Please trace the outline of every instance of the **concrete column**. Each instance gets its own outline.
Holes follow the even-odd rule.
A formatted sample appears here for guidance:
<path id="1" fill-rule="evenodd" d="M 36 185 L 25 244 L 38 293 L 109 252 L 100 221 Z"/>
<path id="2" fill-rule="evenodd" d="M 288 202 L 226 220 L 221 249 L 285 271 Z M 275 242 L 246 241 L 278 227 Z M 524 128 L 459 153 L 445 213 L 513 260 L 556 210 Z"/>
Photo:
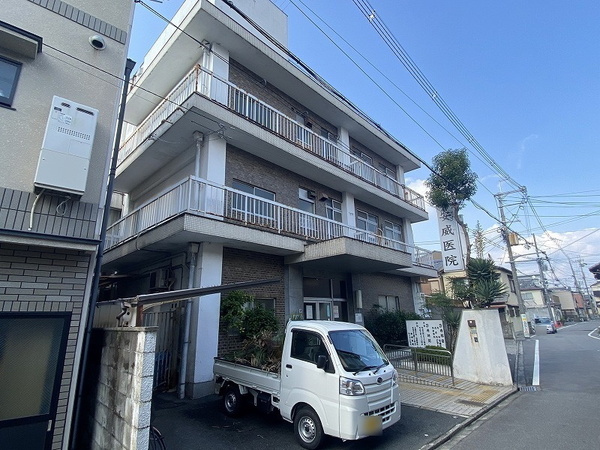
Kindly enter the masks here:
<path id="1" fill-rule="evenodd" d="M 338 145 L 341 149 L 343 153 L 339 155 L 340 162 L 344 165 L 350 165 L 350 156 L 349 158 L 350 151 L 350 147 L 349 134 L 347 129 L 340 127 L 338 130 Z"/>
<path id="2" fill-rule="evenodd" d="M 190 344 L 189 368 L 186 390 L 187 397 L 197 398 L 208 395 L 213 391 L 213 358 L 217 356 L 220 312 L 220 294 L 214 294 L 203 296 L 194 302 L 192 310 L 192 318 Z M 201 244 L 196 267 L 196 287 L 207 287 L 220 285 L 222 281 L 223 245 L 205 242 Z"/>
<path id="3" fill-rule="evenodd" d="M 228 98 L 228 86 L 219 80 L 229 80 L 229 51 L 217 43 L 207 43 L 210 50 L 204 52 L 201 60 L 201 64 L 204 70 L 214 75 L 215 79 L 212 80 L 210 84 L 210 97 L 224 104 L 227 104 Z"/>
<path id="4" fill-rule="evenodd" d="M 285 304 L 286 308 L 285 313 L 286 319 L 292 316 L 295 316 L 299 314 L 303 315 L 303 270 L 294 266 L 286 265 L 285 268 L 284 278 L 285 290 L 287 296 Z"/>
<path id="5" fill-rule="evenodd" d="M 354 196 L 347 192 L 342 192 L 342 222 L 346 225 L 352 227 L 356 227 L 356 214 Z"/>

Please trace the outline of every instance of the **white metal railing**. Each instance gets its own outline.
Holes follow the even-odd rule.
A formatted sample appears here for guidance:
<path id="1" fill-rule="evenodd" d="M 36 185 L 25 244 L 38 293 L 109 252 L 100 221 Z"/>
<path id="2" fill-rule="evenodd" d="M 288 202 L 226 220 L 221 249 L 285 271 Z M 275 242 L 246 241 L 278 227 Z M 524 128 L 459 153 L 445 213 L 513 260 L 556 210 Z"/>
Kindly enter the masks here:
<path id="1" fill-rule="evenodd" d="M 119 163 L 129 155 L 143 142 L 194 92 L 198 93 L 220 103 L 248 119 L 270 130 L 281 137 L 324 159 L 334 165 L 364 180 L 420 209 L 425 210 L 424 197 L 365 162 L 339 147 L 336 143 L 326 139 L 226 80 L 224 80 L 196 65 L 155 110 L 147 117 L 133 134 L 121 146 L 118 159 Z"/>
<path id="2" fill-rule="evenodd" d="M 245 225 L 258 227 L 272 232 L 289 234 L 311 241 L 324 241 L 344 236 L 411 254 L 413 264 L 434 267 L 431 252 L 411 245 L 313 214 L 231 188 L 219 185 L 194 177 L 189 177 L 167 189 L 155 198 L 143 204 L 107 228 L 105 245 L 107 250 L 184 212 L 237 221 Z"/>

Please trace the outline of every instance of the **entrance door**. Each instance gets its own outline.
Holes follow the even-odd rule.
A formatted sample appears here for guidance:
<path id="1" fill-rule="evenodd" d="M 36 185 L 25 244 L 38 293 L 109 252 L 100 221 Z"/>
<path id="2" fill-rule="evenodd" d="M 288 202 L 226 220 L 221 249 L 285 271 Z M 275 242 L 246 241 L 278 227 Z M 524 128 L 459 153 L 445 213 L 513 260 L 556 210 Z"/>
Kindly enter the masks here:
<path id="1" fill-rule="evenodd" d="M 18 450 L 49 449 L 52 441 L 61 376 L 63 369 L 70 317 L 70 313 L 0 313 L 0 445 L 4 448 Z"/>
<path id="2" fill-rule="evenodd" d="M 305 319 L 310 320 L 333 320 L 333 302 L 329 300 L 325 300 L 323 301 L 310 301 L 304 303 L 305 313 Z"/>

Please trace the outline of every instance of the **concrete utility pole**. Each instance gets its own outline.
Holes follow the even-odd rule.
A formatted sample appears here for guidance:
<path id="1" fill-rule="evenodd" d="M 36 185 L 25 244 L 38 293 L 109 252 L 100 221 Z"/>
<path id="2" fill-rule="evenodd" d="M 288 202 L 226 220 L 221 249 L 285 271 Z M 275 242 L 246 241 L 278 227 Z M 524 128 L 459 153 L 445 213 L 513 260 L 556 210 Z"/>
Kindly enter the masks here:
<path id="1" fill-rule="evenodd" d="M 587 308 L 585 296 L 582 290 L 576 275 L 571 261 L 570 258 L 567 258 L 570 266 L 576 290 L 579 292 L 583 299 L 583 316 L 587 319 L 589 320 L 588 308 Z"/>
<path id="2" fill-rule="evenodd" d="M 598 314 L 598 308 L 595 301 L 593 294 L 590 294 L 589 287 L 586 280 L 585 275 L 583 268 L 586 264 L 586 262 L 585 264 L 581 258 L 579 261 L 579 263 L 582 275 L 586 293 L 589 297 L 590 298 L 590 302 L 593 313 L 597 316 Z"/>
<path id="3" fill-rule="evenodd" d="M 515 292 L 517 296 L 520 314 L 526 314 L 526 308 L 523 301 L 517 275 L 516 267 L 508 232 L 508 228 L 506 224 L 506 220 L 503 207 L 503 201 L 502 197 L 515 192 L 523 192 L 520 190 L 510 191 L 510 192 L 495 194 L 498 201 L 498 205 L 501 221 L 501 232 L 506 244 L 513 279 L 515 287 Z"/>
<path id="4" fill-rule="evenodd" d="M 532 234 L 533 238 L 536 254 L 541 284 L 542 282 L 542 290 L 543 294 L 544 302 L 547 306 L 549 317 L 554 322 L 556 322 L 556 318 L 554 313 L 554 309 L 552 305 L 552 301 L 547 288 L 547 283 L 545 277 L 543 264 L 542 257 L 541 259 L 535 235 L 536 234 Z"/>

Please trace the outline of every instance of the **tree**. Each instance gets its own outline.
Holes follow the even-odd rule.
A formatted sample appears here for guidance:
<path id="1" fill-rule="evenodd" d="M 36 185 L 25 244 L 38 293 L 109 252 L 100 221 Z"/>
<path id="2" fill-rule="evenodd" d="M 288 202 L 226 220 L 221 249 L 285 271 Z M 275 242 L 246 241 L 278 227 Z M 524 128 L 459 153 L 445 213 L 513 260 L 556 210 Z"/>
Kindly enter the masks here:
<path id="1" fill-rule="evenodd" d="M 466 241 L 467 255 L 467 265 L 470 258 L 470 242 L 467 227 L 458 213 L 464 207 L 465 203 L 475 195 L 477 188 L 476 184 L 477 174 L 471 170 L 466 148 L 454 150 L 450 149 L 440 153 L 433 158 L 433 172 L 425 182 L 428 188 L 427 199 L 431 204 L 440 209 L 450 211 L 461 228 Z"/>
<path id="2" fill-rule="evenodd" d="M 476 257 L 482 259 L 484 258 L 484 252 L 485 246 L 484 242 L 483 229 L 479 221 L 478 220 L 476 226 L 473 232 L 473 237 Z"/>

